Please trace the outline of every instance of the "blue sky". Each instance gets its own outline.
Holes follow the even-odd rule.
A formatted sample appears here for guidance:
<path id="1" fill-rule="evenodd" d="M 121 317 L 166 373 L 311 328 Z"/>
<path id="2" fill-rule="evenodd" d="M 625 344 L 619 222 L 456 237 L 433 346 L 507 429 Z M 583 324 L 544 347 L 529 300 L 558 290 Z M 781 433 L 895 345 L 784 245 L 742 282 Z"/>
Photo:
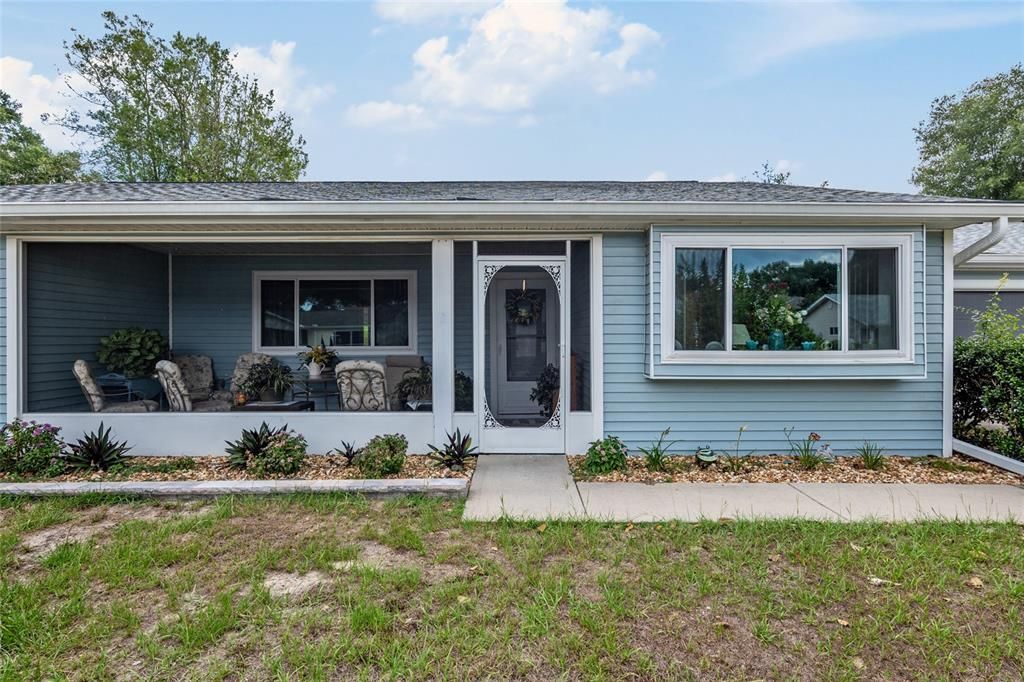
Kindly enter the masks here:
<path id="1" fill-rule="evenodd" d="M 136 2 L 109 3 L 3 2 L 0 6 L 0 86 L 23 102 L 26 118 L 56 147 L 71 145 L 58 130 L 38 124 L 38 114 L 68 106 L 58 73 L 65 68 L 62 45 L 73 27 L 93 36 L 100 32 L 102 9 L 139 14 L 155 23 L 158 33 L 201 33 L 237 50 L 236 65 L 272 87 L 306 139 L 310 162 L 305 180 L 536 179 L 743 179 L 766 161 L 791 171 L 794 183 L 912 192 L 909 177 L 917 156 L 912 128 L 927 115 L 930 101 L 1024 60 L 1024 3 L 606 3 L 518 2 L 420 3 Z"/>

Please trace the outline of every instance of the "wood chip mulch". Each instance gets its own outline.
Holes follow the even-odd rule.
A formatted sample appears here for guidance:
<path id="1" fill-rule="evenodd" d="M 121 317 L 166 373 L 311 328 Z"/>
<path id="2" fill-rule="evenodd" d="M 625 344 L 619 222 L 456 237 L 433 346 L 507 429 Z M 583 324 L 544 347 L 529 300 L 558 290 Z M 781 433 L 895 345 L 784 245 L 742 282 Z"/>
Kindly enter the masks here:
<path id="1" fill-rule="evenodd" d="M 243 470 L 230 468 L 227 456 L 169 457 L 132 456 L 130 460 L 132 469 L 111 472 L 69 473 L 45 480 L 60 482 L 131 481 L 200 481 L 223 480 L 256 480 Z M 364 478 L 356 466 L 347 466 L 344 458 L 322 455 L 309 455 L 298 474 L 286 478 L 304 480 L 343 480 Z M 462 472 L 439 467 L 424 455 L 408 455 L 400 473 L 386 478 L 398 479 L 457 478 L 470 478 L 475 468 L 475 459 L 468 460 Z M 192 459 L 196 464 L 192 468 L 163 471 L 145 470 L 151 467 L 166 466 L 183 459 Z"/>
<path id="2" fill-rule="evenodd" d="M 793 457 L 778 455 L 748 457 L 741 474 L 732 474 L 721 461 L 706 469 L 698 468 L 692 456 L 671 457 L 669 472 L 648 472 L 642 457 L 630 457 L 627 461 L 627 470 L 601 475 L 589 475 L 583 469 L 584 456 L 569 456 L 570 467 L 576 480 L 596 482 L 637 482 L 650 483 L 675 482 L 730 483 L 928 483 L 1024 485 L 1024 478 L 988 464 L 956 455 L 951 458 L 888 456 L 883 470 L 875 471 L 864 469 L 856 457 L 838 457 L 834 463 L 823 465 L 813 471 L 799 468 Z"/>

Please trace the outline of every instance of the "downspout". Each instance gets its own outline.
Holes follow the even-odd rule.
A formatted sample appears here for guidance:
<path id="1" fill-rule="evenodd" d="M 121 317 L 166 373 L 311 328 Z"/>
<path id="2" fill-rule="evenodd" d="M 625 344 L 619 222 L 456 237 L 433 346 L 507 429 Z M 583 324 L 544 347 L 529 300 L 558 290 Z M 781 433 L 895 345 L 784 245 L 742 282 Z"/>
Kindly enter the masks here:
<path id="1" fill-rule="evenodd" d="M 1004 238 L 1008 225 L 1008 216 L 1002 216 L 991 221 L 991 228 L 990 232 L 958 253 L 954 257 L 954 267 L 958 267 L 965 263 L 999 243 Z"/>

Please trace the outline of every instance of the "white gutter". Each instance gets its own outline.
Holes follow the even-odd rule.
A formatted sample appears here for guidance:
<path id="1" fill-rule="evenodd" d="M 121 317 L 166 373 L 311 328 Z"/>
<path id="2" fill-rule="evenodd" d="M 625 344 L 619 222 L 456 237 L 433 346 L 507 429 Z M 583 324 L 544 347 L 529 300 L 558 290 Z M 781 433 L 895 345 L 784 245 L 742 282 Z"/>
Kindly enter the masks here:
<path id="1" fill-rule="evenodd" d="M 1008 228 L 1008 216 L 1002 216 L 991 221 L 991 228 L 990 232 L 965 248 L 954 256 L 954 267 L 960 266 L 999 243 L 1003 239 Z"/>

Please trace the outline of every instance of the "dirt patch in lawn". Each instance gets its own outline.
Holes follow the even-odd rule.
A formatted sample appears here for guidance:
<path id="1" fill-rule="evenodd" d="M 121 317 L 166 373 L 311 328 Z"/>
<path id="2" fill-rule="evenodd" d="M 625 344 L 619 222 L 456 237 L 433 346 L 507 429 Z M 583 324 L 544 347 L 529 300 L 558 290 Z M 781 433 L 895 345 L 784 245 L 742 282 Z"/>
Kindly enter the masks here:
<path id="1" fill-rule="evenodd" d="M 303 574 L 280 572 L 269 572 L 262 583 L 272 597 L 296 598 L 307 594 L 326 582 L 327 578 L 324 574 L 318 571 L 313 571 Z"/>
<path id="2" fill-rule="evenodd" d="M 936 483 L 959 484 L 1000 484 L 1023 485 L 1024 478 L 993 466 L 957 455 L 950 458 L 888 456 L 881 470 L 865 470 L 857 457 L 837 457 L 834 463 L 823 464 L 812 470 L 802 469 L 793 457 L 770 455 L 745 457 L 739 473 L 733 473 L 722 460 L 706 468 L 697 467 L 695 458 L 690 456 L 670 457 L 667 472 L 653 472 L 648 470 L 642 457 L 629 457 L 626 470 L 600 475 L 590 475 L 583 470 L 584 456 L 569 456 L 569 464 L 574 476 L 578 481 L 659 483 L 664 482 L 740 483 Z"/>
<path id="3" fill-rule="evenodd" d="M 162 521 L 178 515 L 193 515 L 199 513 L 203 507 L 195 504 L 143 505 L 120 504 L 86 509 L 77 512 L 72 520 L 22 535 L 18 559 L 23 568 L 29 568 L 37 564 L 43 558 L 65 543 L 81 542 L 108 537 L 118 525 L 131 521 Z"/>
<path id="4" fill-rule="evenodd" d="M 131 456 L 126 466 L 103 472 L 72 472 L 44 480 L 64 482 L 137 481 L 143 482 L 166 481 L 258 480 L 247 472 L 229 467 L 227 456 L 207 456 L 185 457 L 163 456 Z M 348 465 L 343 457 L 323 455 L 309 455 L 297 475 L 286 477 L 291 480 L 351 480 L 365 478 L 357 467 Z M 425 455 L 411 455 L 406 458 L 400 473 L 383 478 L 399 479 L 470 478 L 475 468 L 475 459 L 468 460 L 463 471 L 456 471 L 443 467 L 439 467 Z M 0 473 L 0 481 L 14 480 Z"/>

